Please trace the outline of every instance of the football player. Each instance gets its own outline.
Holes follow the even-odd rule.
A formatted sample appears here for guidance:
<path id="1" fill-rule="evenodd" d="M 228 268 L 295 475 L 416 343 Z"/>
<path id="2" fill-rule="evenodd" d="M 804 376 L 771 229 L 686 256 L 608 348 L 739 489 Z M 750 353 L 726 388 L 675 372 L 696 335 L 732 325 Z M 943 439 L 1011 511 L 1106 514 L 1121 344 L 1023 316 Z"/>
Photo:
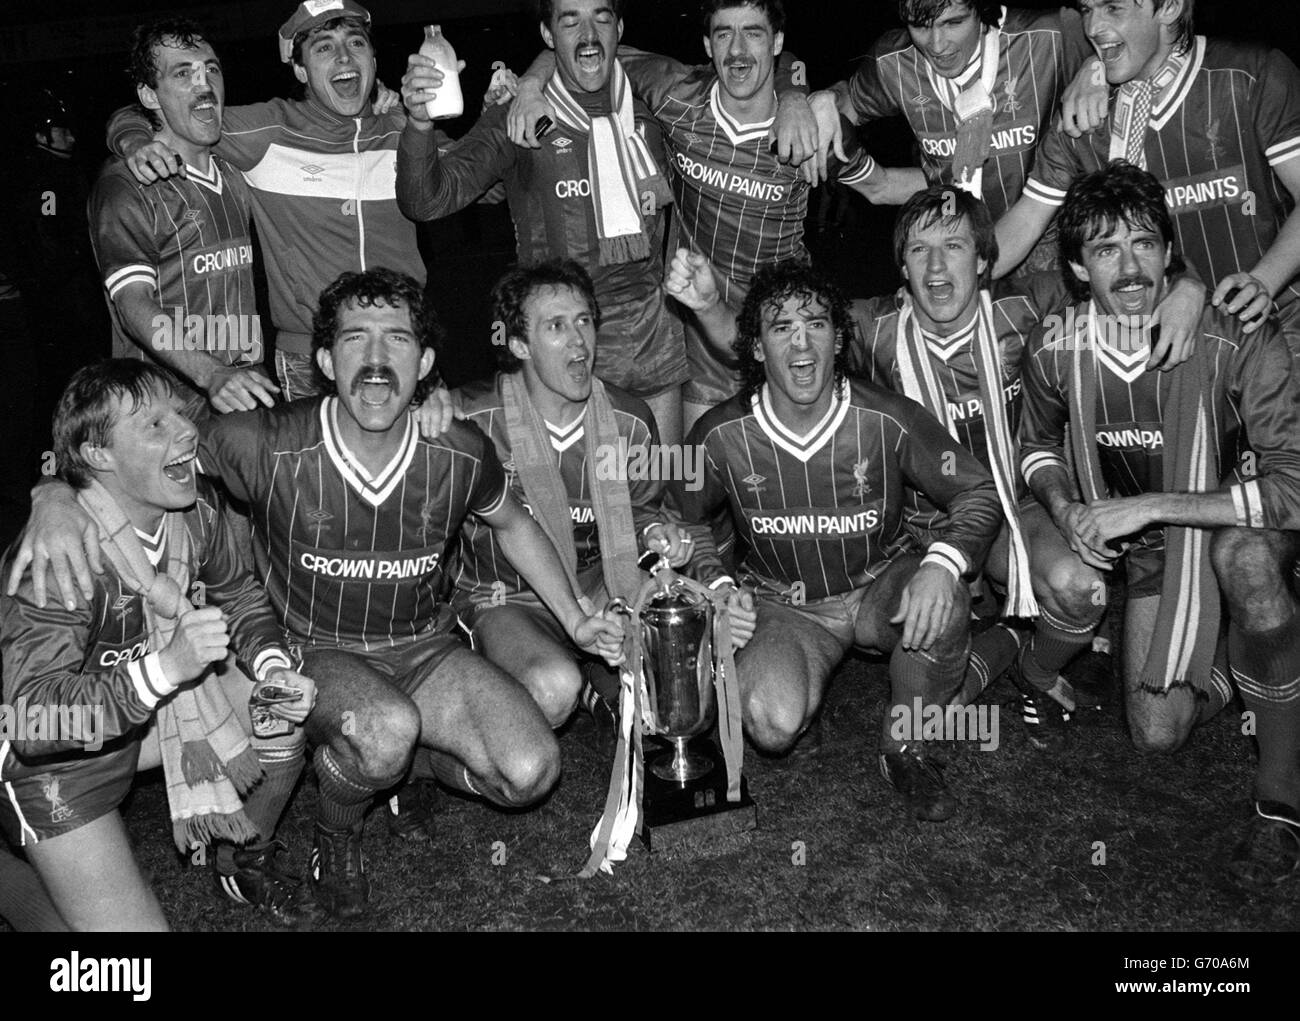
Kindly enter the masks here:
<path id="1" fill-rule="evenodd" d="M 513 494 L 537 517 L 554 542 L 577 594 L 602 609 L 613 595 L 632 603 L 645 577 L 635 565 L 640 548 L 654 548 L 678 568 L 689 561 L 693 540 L 666 516 L 661 502 L 666 474 L 690 468 L 677 450 L 661 446 L 654 420 L 643 402 L 599 381 L 592 373 L 600 314 L 590 276 L 573 260 L 556 260 L 507 272 L 494 289 L 494 318 L 505 327 L 505 343 L 496 349 L 501 369 L 491 380 L 462 388 L 452 394 L 466 418 L 487 433 L 508 472 Z M 522 682 L 554 728 L 571 715 L 583 686 L 579 654 L 555 617 L 504 558 L 493 530 L 473 517 L 466 522 L 454 603 L 483 655 Z M 599 692 L 610 711 L 617 707 L 617 683 Z"/>
<path id="2" fill-rule="evenodd" d="M 1150 170 L 1166 187 L 1180 252 L 1214 286 L 1211 303 L 1241 316 L 1250 328 L 1276 302 L 1282 330 L 1293 350 L 1300 352 L 1300 288 L 1295 279 L 1300 267 L 1300 218 L 1287 208 L 1300 192 L 1300 73 L 1281 52 L 1259 45 L 1208 39 L 1193 32 L 1193 0 L 1082 0 L 1084 29 L 1102 61 L 1111 92 L 1108 128 L 1075 138 L 1055 130 L 1044 138 L 1023 194 L 997 224 L 1001 253 L 998 275 L 1016 264 L 1053 220 L 1073 179 L 1119 158 Z"/>
<path id="3" fill-rule="evenodd" d="M 704 485 L 670 489 L 688 524 L 702 524 L 726 504 L 746 545 L 738 580 L 756 590 L 757 629 L 736 659 L 746 734 L 761 751 L 788 752 L 815 718 L 831 674 L 855 645 L 890 652 L 891 705 L 913 713 L 915 699 L 932 706 L 946 706 L 961 686 L 970 647 L 968 579 L 979 572 L 1003 521 L 996 486 L 984 467 L 915 402 L 844 374 L 852 328 L 846 301 L 824 276 L 795 262 L 760 270 L 738 318 L 735 347 L 746 385 L 740 394 L 705 414 L 693 428 L 688 442 L 704 447 Z M 918 819 L 937 821 L 950 817 L 957 805 L 926 742 L 904 741 L 891 734 L 888 714 L 880 741 L 880 769 Z M 916 488 L 949 516 L 924 547 L 905 528 L 905 488 Z M 726 583 L 707 533 L 697 530 L 696 569 L 707 582 Z M 713 303 L 719 321 L 732 318 L 724 304 Z"/>
<path id="4" fill-rule="evenodd" d="M 1067 193 L 1060 217 L 1062 253 L 1086 300 L 1035 333 L 1026 356 L 1021 465 L 1029 485 L 1079 559 L 1107 575 L 1122 562 L 1128 575 L 1123 670 L 1129 726 L 1136 746 L 1147 752 L 1173 752 L 1232 696 L 1224 657 L 1247 709 L 1254 714 L 1260 756 L 1252 827 L 1234 855 L 1234 866 L 1245 878 L 1279 880 L 1300 869 L 1300 629 L 1289 583 L 1300 527 L 1300 395 L 1287 346 L 1272 324 L 1249 336 L 1241 322 L 1223 309 L 1206 309 L 1192 358 L 1167 374 L 1147 370 L 1148 320 L 1175 264 L 1176 232 L 1165 190 L 1152 174 L 1120 161 L 1075 180 Z M 1227 618 L 1226 648 L 1220 639 L 1220 593 Z"/>
<path id="5" fill-rule="evenodd" d="M 40 606 L 29 575 L 11 595 L 0 596 L 0 648 L 3 652 L 3 703 L 24 710 L 96 710 L 90 733 L 49 726 L 0 742 L 0 779 L 9 795 L 0 805 L 0 821 L 13 844 L 23 846 L 63 919 L 74 929 L 165 929 L 166 917 L 135 860 L 119 809 L 137 772 L 164 765 L 178 845 L 186 849 L 215 838 L 225 877 L 281 924 L 297 924 L 313 917 L 295 882 L 274 865 L 273 829 L 303 767 L 303 730 L 249 744 L 249 696 L 270 700 L 273 688 L 296 696 L 276 703 L 270 714 L 300 725 L 313 707 L 314 684 L 296 671 L 264 591 L 243 565 L 214 489 L 193 470 L 198 436 L 168 373 L 143 361 L 117 359 L 80 369 L 67 386 L 54 417 L 59 473 L 77 492 L 111 567 L 95 578 L 87 603 Z M 201 746 L 214 764 L 207 776 L 194 756 Z M 226 659 L 229 650 L 256 680 L 252 682 Z M 5 562 L 26 560 L 12 549 Z M 197 609 L 186 597 L 202 591 Z"/>
<path id="6" fill-rule="evenodd" d="M 175 370 L 184 382 L 187 417 L 196 420 L 214 411 L 248 410 L 272 403 L 279 390 L 259 367 L 264 353 L 254 290 L 254 253 L 249 231 L 249 193 L 242 176 L 212 152 L 222 133 L 225 92 L 223 68 L 215 52 L 194 24 L 184 19 L 169 19 L 137 27 L 132 40 L 130 68 L 141 104 L 158 119 L 153 139 L 179 155 L 187 171 L 153 187 L 140 184 L 121 161 L 111 161 L 100 175 L 90 199 L 91 237 L 113 320 L 113 354 L 118 357 L 146 357 Z"/>

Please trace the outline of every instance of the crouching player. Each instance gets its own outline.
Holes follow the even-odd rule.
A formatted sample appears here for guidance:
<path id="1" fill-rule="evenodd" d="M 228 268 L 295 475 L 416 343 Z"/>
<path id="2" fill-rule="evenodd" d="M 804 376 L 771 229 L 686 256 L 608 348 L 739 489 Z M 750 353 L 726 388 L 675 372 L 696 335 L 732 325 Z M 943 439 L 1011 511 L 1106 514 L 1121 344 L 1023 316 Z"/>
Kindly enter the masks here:
<path id="1" fill-rule="evenodd" d="M 556 260 L 508 272 L 494 290 L 494 319 L 503 325 L 505 343 L 496 349 L 501 370 L 491 380 L 460 389 L 453 397 L 468 419 L 490 437 L 501 461 L 508 467 L 513 494 L 528 507 L 556 546 L 575 594 L 602 609 L 613 595 L 632 602 L 645 577 L 636 564 L 641 545 L 660 551 L 675 568 L 691 559 L 692 538 L 666 517 L 662 503 L 664 476 L 693 465 L 663 459 L 682 453 L 661 447 L 655 422 L 645 402 L 597 379 L 593 373 L 600 314 L 591 277 L 573 260 Z M 492 528 L 474 517 L 466 521 L 455 603 L 459 616 L 486 657 L 521 681 L 554 728 L 568 720 L 582 690 L 581 655 L 555 617 L 503 556 Z M 618 678 L 599 670 L 587 671 L 595 687 L 584 692 L 584 701 L 599 723 L 612 723 L 617 705 Z"/>
<path id="2" fill-rule="evenodd" d="M 1125 162 L 1077 179 L 1066 196 L 1060 220 L 1062 254 L 1089 300 L 1032 339 L 1026 362 L 1022 465 L 1028 483 L 1080 560 L 1107 573 L 1122 561 L 1128 580 L 1123 665 L 1127 713 L 1133 740 L 1145 752 L 1172 752 L 1181 746 L 1195 724 L 1212 716 L 1231 696 L 1222 648 L 1215 652 L 1221 625 L 1220 592 L 1228 615 L 1226 662 L 1256 726 L 1260 755 L 1251 828 L 1233 854 L 1233 870 L 1248 880 L 1279 880 L 1300 870 L 1300 639 L 1296 601 L 1288 584 L 1300 526 L 1300 399 L 1289 350 L 1272 324 L 1249 337 L 1233 315 L 1206 309 L 1191 359 L 1168 374 L 1147 371 L 1149 317 L 1168 286 L 1174 231 L 1163 188 L 1154 176 Z M 1075 477 L 1065 467 L 1068 424 Z"/>
<path id="3" fill-rule="evenodd" d="M 995 485 L 984 467 L 915 402 L 866 382 L 847 380 L 844 362 L 852 328 L 846 301 L 823 275 L 795 263 L 760 270 L 740 312 L 735 349 L 745 384 L 741 394 L 704 414 L 687 442 L 704 448 L 704 475 L 698 488 L 675 483 L 670 490 L 688 523 L 702 525 L 725 503 L 747 548 L 740 565 L 741 580 L 758 588 L 756 633 L 736 658 L 746 735 L 763 751 L 780 754 L 791 749 L 817 713 L 830 677 L 852 646 L 890 651 L 891 704 L 911 715 L 916 697 L 926 706 L 946 706 L 961 686 L 970 648 L 968 579 L 980 570 L 1003 521 Z M 880 769 L 918 819 L 948 819 L 957 805 L 926 746 L 891 736 L 888 713 L 880 742 Z M 904 528 L 904 487 L 918 488 L 950 517 L 925 551 Z M 724 576 L 706 532 L 698 530 L 696 568 L 706 583 Z"/>
<path id="4" fill-rule="evenodd" d="M 296 689 L 297 697 L 270 710 L 277 717 L 301 725 L 314 704 L 314 684 L 293 670 L 265 593 L 243 566 L 213 488 L 194 474 L 198 431 L 181 413 L 182 399 L 167 373 L 142 361 L 108 360 L 78 371 L 61 397 L 53 427 L 58 466 L 100 533 L 108 569 L 96 577 L 89 604 L 37 606 L 29 576 L 14 595 L 0 597 L 0 648 L 3 652 L 3 702 L 29 714 L 40 708 L 50 726 L 0 743 L 0 819 L 13 843 L 23 846 L 63 918 L 74 930 L 159 930 L 168 927 L 162 909 L 135 860 L 119 810 L 136 772 L 163 764 L 178 847 L 216 839 L 218 858 L 238 864 L 227 877 L 283 924 L 311 917 L 295 882 L 278 872 L 269 840 L 302 766 L 303 731 L 249 743 L 248 700 L 282 687 Z M 255 678 L 255 685 L 230 663 L 219 669 L 231 651 Z M 196 779 L 194 758 L 200 750 L 207 761 L 206 779 Z M 233 850 L 233 844 L 252 841 L 253 849 Z M 80 716 L 82 728 L 66 726 Z"/>
<path id="5" fill-rule="evenodd" d="M 1022 715 L 1030 743 L 1041 750 L 1058 749 L 1066 737 L 1068 712 L 1075 708 L 1072 688 L 1061 672 L 1089 646 L 1104 609 L 1097 570 L 1079 561 L 1021 479 L 1016 438 L 1022 402 L 1022 358 L 1029 335 L 1049 311 L 1065 305 L 1068 296 L 1058 273 L 1029 275 L 1016 282 L 990 282 L 998 251 L 992 216 L 983 201 L 951 186 L 934 186 L 913 196 L 901 207 L 894 234 L 894 250 L 905 291 L 852 305 L 856 333 L 850 347 L 849 369 L 920 402 L 994 474 L 1006 521 L 988 559 L 985 576 L 1007 589 L 1006 616 L 1035 618 L 1032 635 L 1018 652 L 1017 632 L 998 624 L 975 636 L 962 699 L 969 703 L 1007 668 L 1014 667 L 1021 691 Z M 944 516 L 919 493 L 908 491 L 905 516 L 922 537 L 928 537 Z M 1095 673 L 1108 672 L 1110 657 L 1087 657 Z"/>

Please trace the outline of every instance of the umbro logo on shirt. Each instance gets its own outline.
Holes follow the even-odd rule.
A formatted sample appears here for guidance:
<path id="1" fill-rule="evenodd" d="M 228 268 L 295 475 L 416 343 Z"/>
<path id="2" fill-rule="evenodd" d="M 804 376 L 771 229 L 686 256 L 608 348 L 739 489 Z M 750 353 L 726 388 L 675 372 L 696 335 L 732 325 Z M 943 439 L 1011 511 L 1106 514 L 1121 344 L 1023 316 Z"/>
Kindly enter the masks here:
<path id="1" fill-rule="evenodd" d="M 307 176 L 303 178 L 306 181 L 319 181 L 319 175 L 326 169 L 316 164 L 309 164 L 301 166 L 301 168 Z"/>
<path id="2" fill-rule="evenodd" d="M 334 516 L 322 508 L 306 513 L 306 517 L 310 520 L 317 523 L 322 523 L 332 519 Z"/>
<path id="3" fill-rule="evenodd" d="M 757 496 L 763 483 L 767 481 L 766 477 L 756 473 L 752 473 L 741 480 L 742 484 L 753 490 L 754 494 Z"/>
<path id="4" fill-rule="evenodd" d="M 557 149 L 557 153 L 562 154 L 566 154 L 571 151 L 573 140 L 564 136 L 560 136 L 552 141 L 553 146 Z"/>
<path id="5" fill-rule="evenodd" d="M 910 101 L 918 107 L 923 107 L 931 101 L 930 97 L 923 94 L 918 94 Z"/>
<path id="6" fill-rule="evenodd" d="M 115 614 L 122 615 L 126 609 L 132 602 L 132 597 L 128 595 L 121 595 L 116 599 L 112 605 L 112 610 Z"/>
<path id="7" fill-rule="evenodd" d="M 190 209 L 185 212 L 183 216 L 185 220 L 197 223 L 200 220 L 201 214 L 197 209 Z"/>

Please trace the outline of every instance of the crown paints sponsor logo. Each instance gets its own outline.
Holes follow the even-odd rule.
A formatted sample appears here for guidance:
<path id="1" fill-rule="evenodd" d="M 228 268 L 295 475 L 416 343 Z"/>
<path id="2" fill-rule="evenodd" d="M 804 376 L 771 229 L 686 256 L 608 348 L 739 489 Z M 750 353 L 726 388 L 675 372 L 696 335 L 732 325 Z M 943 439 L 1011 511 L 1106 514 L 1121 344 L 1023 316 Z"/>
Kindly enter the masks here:
<path id="1" fill-rule="evenodd" d="M 1136 425 L 1128 427 L 1112 429 L 1098 429 L 1096 433 L 1096 441 L 1101 446 L 1114 449 L 1155 451 L 1163 449 L 1163 430 L 1157 427 Z"/>
<path id="2" fill-rule="evenodd" d="M 692 159 L 683 153 L 678 152 L 675 159 L 682 174 L 686 179 L 696 181 L 708 187 L 754 200 L 775 203 L 783 202 L 786 197 L 786 186 L 781 183 L 752 178 L 722 167 L 708 165 Z"/>
<path id="3" fill-rule="evenodd" d="M 436 570 L 440 562 L 440 551 L 425 551 L 421 550 L 405 555 L 330 555 L 307 551 L 299 553 L 296 558 L 298 565 L 314 574 L 341 580 L 361 580 L 379 583 L 394 583 L 424 576 Z"/>
<path id="4" fill-rule="evenodd" d="M 68 958 L 54 958 L 50 963 L 50 990 L 56 992 L 131 992 L 133 1000 L 139 1002 L 148 1001 L 151 996 L 151 958 L 82 958 L 77 951 L 72 951 Z"/>
<path id="5" fill-rule="evenodd" d="M 1211 207 L 1245 203 L 1248 190 L 1245 184 L 1245 166 L 1221 168 L 1193 177 L 1175 179 L 1166 183 L 1166 201 L 1172 213 L 1183 214 Z"/>
<path id="6" fill-rule="evenodd" d="M 850 513 L 806 513 L 771 515 L 751 514 L 749 521 L 752 534 L 768 536 L 825 537 L 861 536 L 876 528 L 879 523 L 879 509 L 873 508 Z"/>
<path id="7" fill-rule="evenodd" d="M 1032 124 L 995 130 L 990 135 L 991 149 L 997 152 L 1023 150 L 1031 147 L 1037 143 L 1037 127 Z M 921 150 L 928 156 L 938 158 L 950 158 L 955 154 L 956 138 L 950 135 L 938 136 L 920 136 Z"/>
<path id="8" fill-rule="evenodd" d="M 104 724 L 104 706 L 87 704 L 29 704 L 25 698 L 19 698 L 14 704 L 0 703 L 0 742 L 10 741 L 16 744 L 28 742 L 53 742 L 79 745 L 92 752 L 100 750 L 103 746 Z"/>

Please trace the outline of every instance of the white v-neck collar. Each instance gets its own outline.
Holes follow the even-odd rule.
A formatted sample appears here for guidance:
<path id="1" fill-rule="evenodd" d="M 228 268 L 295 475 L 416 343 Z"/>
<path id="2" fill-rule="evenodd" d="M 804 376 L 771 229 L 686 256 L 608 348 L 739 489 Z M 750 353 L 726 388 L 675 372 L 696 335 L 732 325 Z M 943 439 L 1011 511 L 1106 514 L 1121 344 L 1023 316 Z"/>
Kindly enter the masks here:
<path id="1" fill-rule="evenodd" d="M 359 496 L 374 507 L 382 505 L 402 480 L 414 457 L 418 444 L 418 438 L 411 414 L 406 414 L 403 438 L 393 458 L 379 472 L 372 476 L 359 459 L 346 446 L 339 431 L 337 421 L 337 397 L 330 396 L 320 406 L 321 423 L 327 454 L 347 483 Z"/>
<path id="2" fill-rule="evenodd" d="M 799 460 L 806 463 L 826 445 L 842 423 L 849 409 L 849 397 L 840 398 L 833 393 L 831 404 L 826 413 L 807 433 L 801 436 L 789 429 L 779 421 L 769 399 L 769 385 L 765 384 L 752 400 L 755 418 L 762 432 L 776 445 Z"/>
<path id="3" fill-rule="evenodd" d="M 775 115 L 765 120 L 747 124 L 742 124 L 725 109 L 720 97 L 720 82 L 715 81 L 710 91 L 710 104 L 714 117 L 731 143 L 737 145 L 758 139 L 765 139 L 775 121 Z"/>

